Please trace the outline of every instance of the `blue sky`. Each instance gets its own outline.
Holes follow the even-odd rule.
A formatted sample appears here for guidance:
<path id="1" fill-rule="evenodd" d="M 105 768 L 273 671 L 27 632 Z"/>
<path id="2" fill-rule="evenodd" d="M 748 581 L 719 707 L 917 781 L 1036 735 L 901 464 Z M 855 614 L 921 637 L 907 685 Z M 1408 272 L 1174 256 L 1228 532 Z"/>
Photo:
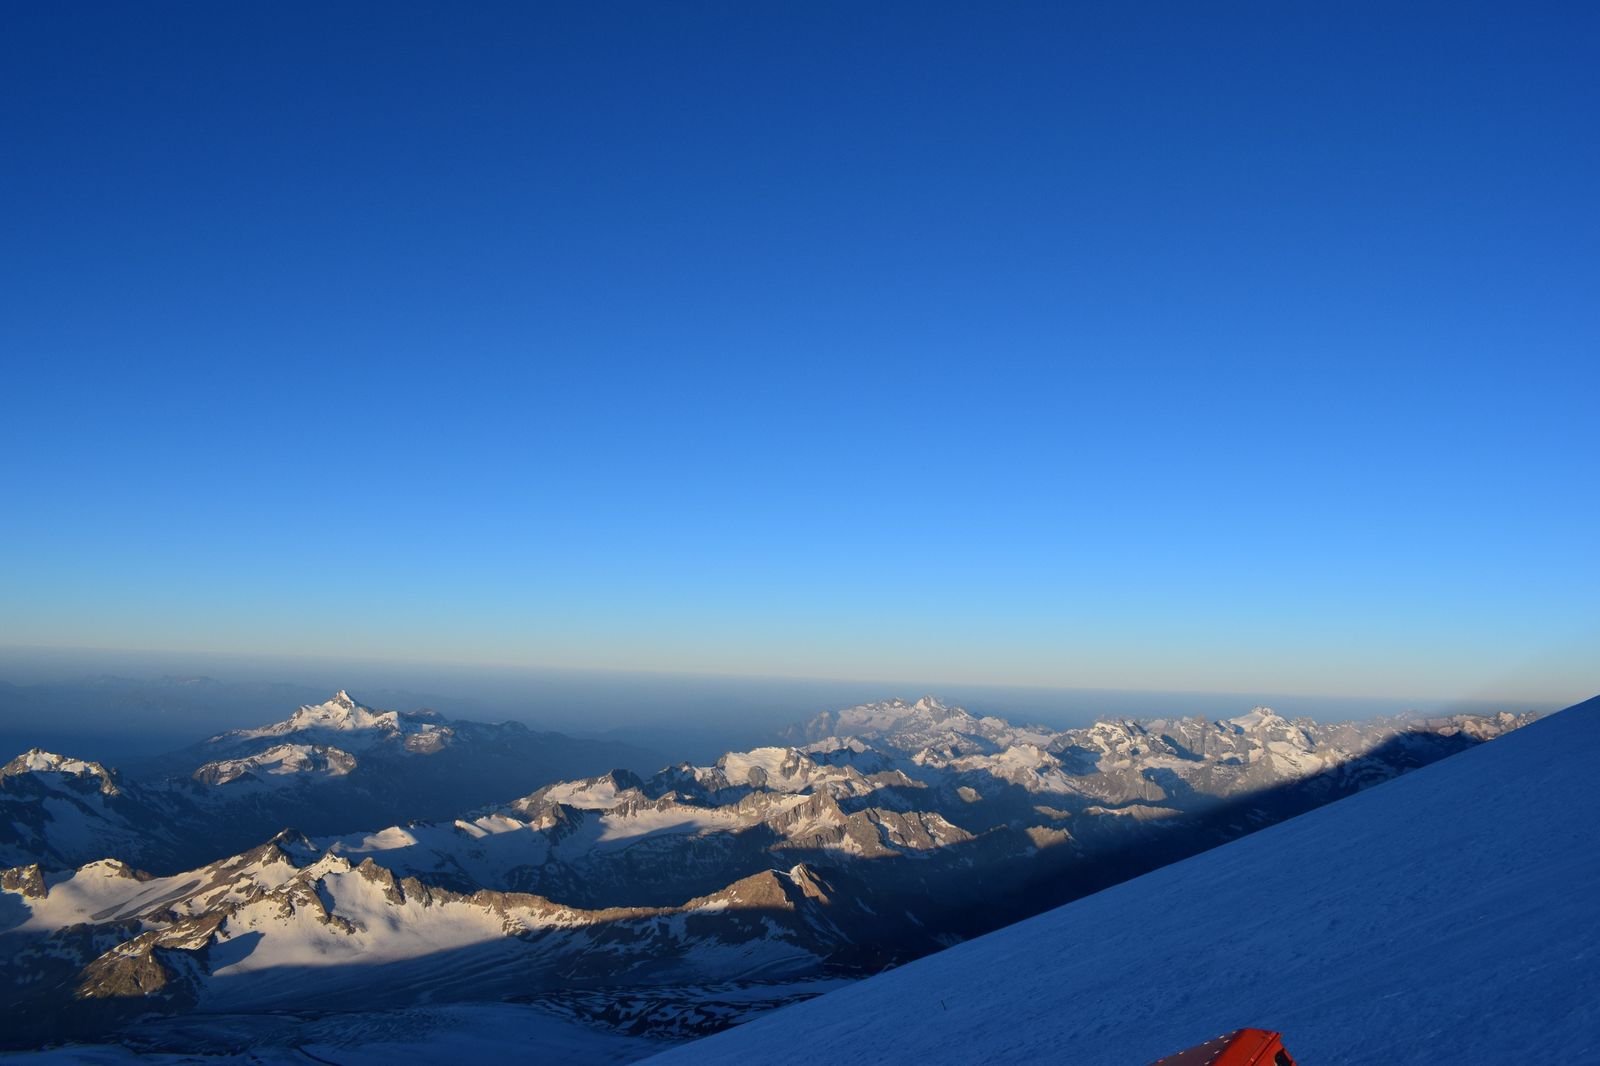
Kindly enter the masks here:
<path id="1" fill-rule="evenodd" d="M 1600 337 L 1600 79 L 1594 10 L 1584 5 L 688 5 L 11 6 L 0 17 L 0 187 L 6 207 L 0 274 L 2 643 L 359 656 L 611 668 L 1080 686 L 1384 695 L 1589 696 L 1597 685 L 1596 339 Z"/>

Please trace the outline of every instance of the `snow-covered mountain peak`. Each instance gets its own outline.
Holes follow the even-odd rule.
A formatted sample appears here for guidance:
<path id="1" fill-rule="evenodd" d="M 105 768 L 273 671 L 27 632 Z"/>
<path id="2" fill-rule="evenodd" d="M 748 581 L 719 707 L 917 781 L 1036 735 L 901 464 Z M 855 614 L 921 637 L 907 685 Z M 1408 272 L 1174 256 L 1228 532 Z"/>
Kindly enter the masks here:
<path id="1" fill-rule="evenodd" d="M 851 707 L 835 712 L 825 712 L 794 733 L 794 739 L 817 740 L 832 736 L 858 735 L 864 737 L 879 737 L 912 732 L 930 736 L 942 731 L 966 731 L 978 721 L 962 709 L 949 707 L 934 696 L 924 696 L 913 702 L 897 698 Z"/>
<path id="2" fill-rule="evenodd" d="M 88 771 L 91 763 L 35 747 L 13 759 L 0 773 L 42 772 L 83 773 Z"/>
<path id="3" fill-rule="evenodd" d="M 643 783 L 638 776 L 624 769 L 616 769 L 595 777 L 552 784 L 514 802 L 510 808 L 528 814 L 542 811 L 553 805 L 561 805 L 580 810 L 609 810 L 631 795 L 636 795 Z"/>
<path id="4" fill-rule="evenodd" d="M 317 726 L 342 730 L 354 730 L 379 728 L 393 729 L 398 727 L 398 714 L 394 712 L 377 712 L 356 702 L 346 691 L 340 690 L 330 699 L 320 704 L 302 706 L 288 720 L 300 728 Z"/>
<path id="5" fill-rule="evenodd" d="M 287 828 L 282 830 L 269 840 L 266 844 L 274 846 L 287 853 L 298 857 L 302 857 L 309 861 L 321 852 L 311 840 L 298 830 L 293 828 Z"/>
<path id="6" fill-rule="evenodd" d="M 1269 724 L 1280 724 L 1286 721 L 1271 708 L 1263 706 L 1257 706 L 1245 715 L 1225 720 L 1224 724 L 1233 727 L 1236 731 L 1247 732 L 1254 732 Z"/>
<path id="7" fill-rule="evenodd" d="M 357 702 L 343 689 L 323 703 L 300 706 L 288 719 L 262 727 L 236 730 L 219 735 L 208 742 L 208 747 L 236 756 L 242 746 L 250 748 L 247 754 L 259 754 L 257 742 L 266 743 L 288 738 L 323 746 L 335 746 L 352 751 L 364 751 L 374 745 L 385 745 L 400 741 L 407 751 L 426 754 L 440 750 L 448 744 L 456 731 L 444 718 L 432 712 L 379 711 Z"/>
<path id="8" fill-rule="evenodd" d="M 0 778 L 30 774 L 53 773 L 75 778 L 90 777 L 97 779 L 99 792 L 114 796 L 119 791 L 109 771 L 102 765 L 96 762 L 66 756 L 35 747 L 13 759 L 0 769 Z"/>
<path id="9" fill-rule="evenodd" d="M 271 778 L 295 778 L 302 781 L 311 776 L 326 778 L 341 777 L 356 769 L 357 761 L 351 754 L 333 746 L 294 744 L 276 744 L 262 752 L 241 758 L 214 761 L 203 765 L 191 775 L 194 781 L 208 785 L 221 785 L 243 780 L 262 782 Z"/>
<path id="10" fill-rule="evenodd" d="M 856 736 L 869 742 L 884 741 L 909 752 L 927 748 L 934 756 L 951 757 L 998 750 L 1015 743 L 1048 743 L 1052 733 L 1040 727 L 1017 726 L 997 717 L 980 718 L 959 707 L 949 705 L 934 696 L 924 696 L 912 702 L 897 698 L 821 714 L 802 726 L 793 727 L 785 733 L 787 738 L 803 744 L 835 737 Z"/>

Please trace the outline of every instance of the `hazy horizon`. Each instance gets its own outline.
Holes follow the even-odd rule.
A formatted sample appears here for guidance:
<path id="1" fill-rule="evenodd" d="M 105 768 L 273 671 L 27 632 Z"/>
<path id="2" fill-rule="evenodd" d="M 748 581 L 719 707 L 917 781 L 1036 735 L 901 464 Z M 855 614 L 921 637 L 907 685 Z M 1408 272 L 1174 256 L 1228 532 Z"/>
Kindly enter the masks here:
<path id="1" fill-rule="evenodd" d="M 1410 712 L 1423 714 L 1552 711 L 1588 695 L 1540 699 L 1485 695 L 1410 697 L 1320 695 L 1257 689 L 1218 692 L 997 685 L 936 679 L 855 679 L 752 677 L 635 671 L 603 671 L 417 662 L 0 646 L 0 725 L 0 744 L 18 751 L 37 745 L 105 761 L 155 755 L 228 729 L 279 721 L 301 704 L 320 702 L 340 688 L 378 710 L 434 709 L 450 717 L 489 721 L 511 720 L 575 736 L 612 736 L 642 744 L 668 761 L 713 759 L 723 752 L 774 742 L 780 729 L 818 714 L 863 703 L 931 695 L 977 713 L 1060 728 L 1085 725 L 1099 718 L 1233 717 L 1265 704 L 1285 715 L 1330 722 Z M 217 684 L 198 693 L 184 691 L 183 682 L 204 679 Z"/>

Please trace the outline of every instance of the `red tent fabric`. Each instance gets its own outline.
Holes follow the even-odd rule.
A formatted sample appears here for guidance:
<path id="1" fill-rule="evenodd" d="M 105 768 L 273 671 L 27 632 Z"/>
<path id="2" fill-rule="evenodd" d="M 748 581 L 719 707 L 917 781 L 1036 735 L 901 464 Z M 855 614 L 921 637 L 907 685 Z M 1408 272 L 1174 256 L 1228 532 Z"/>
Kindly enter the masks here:
<path id="1" fill-rule="evenodd" d="M 1294 1060 L 1283 1047 L 1281 1033 L 1251 1028 L 1243 1028 L 1214 1038 L 1194 1047 L 1157 1060 L 1152 1066 L 1295 1066 Z"/>

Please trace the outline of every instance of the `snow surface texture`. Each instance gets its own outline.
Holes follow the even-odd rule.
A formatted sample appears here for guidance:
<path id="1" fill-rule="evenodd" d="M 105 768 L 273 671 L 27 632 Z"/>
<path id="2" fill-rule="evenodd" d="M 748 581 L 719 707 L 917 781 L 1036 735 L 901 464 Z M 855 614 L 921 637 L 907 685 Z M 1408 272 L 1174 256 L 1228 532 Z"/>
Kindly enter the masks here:
<path id="1" fill-rule="evenodd" d="M 842 990 L 667 1052 L 650 1061 L 708 1066 L 768 1061 L 774 1048 L 802 1049 L 807 1062 L 852 1063 L 1064 1062 L 1079 1066 L 1137 1066 L 1243 1025 L 1282 1030 L 1290 1052 L 1305 1064 L 1412 1063 L 1494 1064 L 1521 1061 L 1600 1063 L 1600 933 L 1593 887 L 1600 882 L 1600 786 L 1590 764 L 1600 744 L 1600 697 L 1488 744 L 1241 840 Z"/>

